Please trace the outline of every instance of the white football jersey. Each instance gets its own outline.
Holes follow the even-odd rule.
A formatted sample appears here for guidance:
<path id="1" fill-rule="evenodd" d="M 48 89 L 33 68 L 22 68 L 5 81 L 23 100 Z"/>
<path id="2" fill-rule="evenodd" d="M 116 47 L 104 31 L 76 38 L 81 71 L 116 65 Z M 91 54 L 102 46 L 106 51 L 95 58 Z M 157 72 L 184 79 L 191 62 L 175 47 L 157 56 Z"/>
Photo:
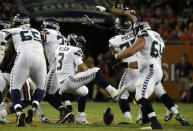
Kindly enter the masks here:
<path id="1" fill-rule="evenodd" d="M 160 66 L 161 64 L 162 53 L 165 46 L 164 42 L 161 37 L 157 32 L 150 30 L 142 30 L 137 33 L 137 37 L 143 37 L 145 39 L 146 43 L 144 48 L 140 50 L 138 54 L 139 60 L 139 67 L 148 65 L 153 64 L 156 62 L 156 64 L 157 62 Z"/>
<path id="2" fill-rule="evenodd" d="M 74 75 L 76 73 L 77 67 L 78 65 L 83 63 L 82 59 L 83 53 L 82 49 L 81 49 L 77 47 L 61 45 L 59 45 L 56 50 L 55 52 L 56 64 L 56 73 L 59 84 L 60 83 L 68 78 L 69 75 Z"/>
<path id="3" fill-rule="evenodd" d="M 44 48 L 46 56 L 48 60 L 49 65 L 53 64 L 55 56 L 55 51 L 59 44 L 66 45 L 67 45 L 67 42 L 65 37 L 58 31 L 51 29 L 46 29 L 44 30 L 45 34 L 45 46 Z"/>
<path id="4" fill-rule="evenodd" d="M 109 47 L 112 48 L 117 52 L 119 52 L 126 49 L 127 48 L 128 48 L 133 44 L 135 40 L 135 35 L 134 37 L 133 31 L 130 31 L 130 32 L 124 35 L 119 35 L 112 37 L 109 41 Z M 137 59 L 136 55 L 133 55 L 133 56 L 126 58 L 122 59 L 123 62 L 127 62 L 136 61 Z"/>
<path id="5" fill-rule="evenodd" d="M 19 52 L 25 50 L 35 50 L 37 53 L 37 51 L 42 53 L 43 51 L 42 43 L 41 39 L 40 32 L 37 30 L 28 26 L 21 26 L 17 28 L 13 28 L 6 31 L 8 32 L 7 36 L 11 35 L 12 36 L 14 45 L 16 52 Z"/>
<path id="6" fill-rule="evenodd" d="M 6 33 L 2 31 L 0 31 L 0 51 L 3 51 L 6 43 L 5 37 Z"/>

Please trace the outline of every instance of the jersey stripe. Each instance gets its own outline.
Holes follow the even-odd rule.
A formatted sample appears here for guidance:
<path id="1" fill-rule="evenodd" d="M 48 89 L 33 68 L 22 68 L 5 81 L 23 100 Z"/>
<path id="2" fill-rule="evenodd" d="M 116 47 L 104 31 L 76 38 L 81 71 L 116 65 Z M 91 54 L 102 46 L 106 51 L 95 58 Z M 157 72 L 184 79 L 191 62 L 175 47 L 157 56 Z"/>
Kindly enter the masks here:
<path id="1" fill-rule="evenodd" d="M 149 81 L 153 75 L 154 72 L 153 68 L 153 64 L 151 64 L 149 68 L 149 73 L 146 78 L 143 84 L 142 95 L 142 97 L 145 97 L 145 95 Z"/>

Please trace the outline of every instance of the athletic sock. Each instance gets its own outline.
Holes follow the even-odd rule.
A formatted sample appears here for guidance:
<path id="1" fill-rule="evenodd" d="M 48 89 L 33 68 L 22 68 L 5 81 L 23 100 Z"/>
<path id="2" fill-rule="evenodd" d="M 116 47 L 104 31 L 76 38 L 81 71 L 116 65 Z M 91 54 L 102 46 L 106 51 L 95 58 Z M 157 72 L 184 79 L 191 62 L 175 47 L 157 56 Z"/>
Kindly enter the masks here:
<path id="1" fill-rule="evenodd" d="M 127 111 L 130 112 L 130 107 L 128 101 L 125 99 L 120 99 L 119 102 L 118 102 L 122 112 L 123 113 Z"/>
<path id="2" fill-rule="evenodd" d="M 38 101 L 40 103 L 42 100 L 44 95 L 44 91 L 38 88 L 37 88 L 34 93 L 32 99 L 33 97 L 33 101 Z"/>
<path id="3" fill-rule="evenodd" d="M 176 106 L 172 106 L 174 107 L 171 107 L 170 111 L 174 114 L 178 114 L 179 113 L 178 110 Z"/>
<path id="4" fill-rule="evenodd" d="M 174 107 L 174 103 L 172 99 L 167 95 L 169 94 L 165 94 L 161 96 L 161 100 L 168 109 L 172 109 L 170 108 Z"/>
<path id="5" fill-rule="evenodd" d="M 79 96 L 78 101 L 78 112 L 84 112 L 85 111 L 86 103 L 87 95 L 85 96 Z"/>
<path id="6" fill-rule="evenodd" d="M 62 107 L 62 104 L 60 98 L 58 96 L 54 95 L 47 94 L 44 98 L 45 100 L 46 101 L 56 109 L 58 110 L 61 105 Z"/>
<path id="7" fill-rule="evenodd" d="M 110 85 L 109 81 L 106 79 L 101 69 L 100 68 L 96 75 L 96 79 L 99 85 L 100 85 L 104 88 L 105 88 Z"/>
<path id="8" fill-rule="evenodd" d="M 18 89 L 12 89 L 11 92 L 11 98 L 13 105 L 14 106 L 17 104 L 20 104 L 21 102 L 21 97 L 20 90 Z M 14 107 L 14 108 L 15 108 L 16 107 Z"/>

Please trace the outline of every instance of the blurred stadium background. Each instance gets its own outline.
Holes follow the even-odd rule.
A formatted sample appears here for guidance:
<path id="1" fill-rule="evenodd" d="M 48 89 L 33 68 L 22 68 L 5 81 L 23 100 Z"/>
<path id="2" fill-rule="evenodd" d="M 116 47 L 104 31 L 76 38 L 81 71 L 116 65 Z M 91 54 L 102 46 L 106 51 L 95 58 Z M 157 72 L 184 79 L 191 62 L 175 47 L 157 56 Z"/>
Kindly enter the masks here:
<path id="1" fill-rule="evenodd" d="M 32 27 L 40 29 L 41 21 L 48 17 L 51 17 L 56 19 L 60 22 L 61 26 L 61 33 L 65 36 L 72 32 L 80 32 L 86 37 L 87 41 L 87 49 L 85 61 L 89 67 L 96 66 L 102 66 L 106 76 L 116 87 L 120 79 L 121 73 L 120 69 L 113 71 L 112 68 L 112 63 L 109 61 L 101 61 L 99 55 L 104 53 L 108 51 L 108 40 L 116 33 L 112 31 L 113 23 L 113 16 L 108 13 L 102 13 L 96 10 L 95 5 L 104 5 L 108 7 L 112 7 L 112 0 L 0 0 L 0 17 L 5 17 L 12 20 L 14 16 L 17 12 L 24 12 L 32 18 L 31 21 Z M 188 57 L 190 62 L 193 64 L 193 1 L 191 0 L 128 0 L 130 8 L 136 10 L 138 14 L 140 14 L 143 19 L 148 21 L 153 29 L 160 33 L 166 43 L 166 47 L 163 56 L 163 63 L 162 63 L 164 74 L 163 82 L 166 89 L 169 95 L 174 99 L 179 100 L 179 92 L 177 82 L 177 76 L 175 68 L 176 63 L 181 60 L 181 56 L 185 53 Z M 90 92 L 90 99 L 98 101 L 100 100 L 102 101 L 110 99 L 109 98 L 106 92 L 99 87 L 93 83 L 91 86 L 93 87 Z M 94 22 L 104 27 L 103 29 L 99 29 L 94 26 L 87 26 L 81 24 L 81 19 L 84 15 L 86 14 L 95 21 Z M 190 78 L 193 77 L 193 73 L 191 73 Z M 193 99 L 191 95 L 190 102 Z M 72 101 L 74 98 L 72 95 Z M 153 96 L 152 99 L 156 99 Z"/>

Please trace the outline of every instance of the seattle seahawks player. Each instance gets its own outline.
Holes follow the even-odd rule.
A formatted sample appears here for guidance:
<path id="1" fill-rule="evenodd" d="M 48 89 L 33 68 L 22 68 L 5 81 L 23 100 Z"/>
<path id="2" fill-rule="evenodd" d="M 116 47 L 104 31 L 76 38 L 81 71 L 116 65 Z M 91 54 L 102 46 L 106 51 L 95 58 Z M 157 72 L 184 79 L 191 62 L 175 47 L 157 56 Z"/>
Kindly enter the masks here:
<path id="1" fill-rule="evenodd" d="M 67 45 L 66 38 L 59 32 L 60 28 L 59 23 L 54 19 L 50 18 L 43 21 L 42 27 L 42 31 L 41 32 L 43 37 L 45 54 L 47 58 L 49 66 L 49 71 L 47 75 L 46 83 L 45 87 L 46 89 L 46 93 L 44 99 L 47 101 L 54 107 L 58 110 L 60 111 L 60 120 L 56 123 L 63 123 L 68 120 L 69 121 L 74 121 L 74 115 L 70 101 L 68 99 L 68 104 L 67 109 L 62 105 L 61 101 L 59 94 L 57 96 L 57 92 L 59 89 L 58 81 L 57 81 L 55 69 L 55 61 L 54 57 L 55 55 L 55 51 L 59 44 L 62 44 Z M 69 95 L 67 94 L 62 94 L 65 95 Z"/>
<path id="2" fill-rule="evenodd" d="M 85 39 L 81 38 L 84 36 L 80 36 L 72 33 L 68 37 L 70 46 L 59 45 L 55 52 L 56 64 L 56 71 L 57 79 L 59 83 L 60 87 L 60 89 L 59 93 L 65 92 L 66 91 L 74 93 L 85 94 L 89 90 L 84 87 L 80 87 L 82 86 L 89 83 L 90 82 L 96 78 L 96 79 L 107 91 L 111 96 L 113 99 L 118 100 L 120 95 L 122 94 L 125 89 L 120 90 L 116 90 L 115 88 L 111 86 L 104 76 L 100 68 L 95 67 L 90 69 L 89 70 L 85 64 L 84 64 L 82 60 L 83 53 L 82 49 L 85 47 L 80 43 L 85 43 Z M 79 73 L 76 73 L 77 69 L 79 70 Z"/>
<path id="3" fill-rule="evenodd" d="M 17 126 L 25 126 L 25 115 L 22 111 L 21 102 L 21 96 L 20 91 L 22 87 L 22 86 L 29 76 L 32 79 L 35 84 L 36 88 L 32 98 L 32 107 L 28 111 L 32 112 L 34 115 L 36 111 L 38 106 L 41 101 L 44 94 L 44 85 L 46 77 L 46 61 L 45 61 L 43 49 L 41 41 L 41 37 L 39 31 L 30 27 L 30 18 L 26 15 L 22 13 L 20 13 L 15 16 L 13 20 L 13 24 L 14 28 L 8 30 L 8 32 L 6 38 L 8 40 L 7 44 L 8 48 L 7 48 L 6 52 L 12 52 L 11 48 L 15 47 L 13 48 L 16 50 L 17 54 L 11 73 L 10 79 L 11 95 L 12 101 L 16 112 L 17 120 Z M 4 59 L 6 59 L 7 55 Z"/>
<path id="4" fill-rule="evenodd" d="M 11 25 L 9 21 L 5 19 L 0 19 L 0 63 L 1 63 L 4 56 L 4 50 L 6 42 L 5 38 L 6 32 L 5 34 L 5 29 L 11 28 L 10 27 Z M 6 85 L 6 82 L 4 78 L 3 79 L 3 75 L 0 69 L 0 104 L 2 101 L 2 92 Z"/>
<path id="5" fill-rule="evenodd" d="M 125 89 L 121 89 L 117 90 L 109 84 L 109 83 L 104 76 L 100 68 L 95 67 L 90 69 L 83 63 L 82 59 L 84 47 L 84 45 L 86 42 L 85 38 L 81 35 L 72 33 L 68 35 L 67 40 L 71 46 L 59 45 L 55 53 L 56 61 L 56 74 L 58 82 L 60 86 L 60 90 L 59 93 L 66 92 L 77 94 L 81 96 L 85 96 L 88 94 L 88 90 L 86 86 L 84 85 L 89 83 L 93 80 L 96 79 L 108 92 L 112 97 L 113 98 L 117 100 L 124 90 Z M 84 112 L 80 112 L 79 111 L 78 117 L 76 121 L 78 122 L 83 120 L 86 119 Z M 79 104 L 81 109 L 80 110 L 84 111 L 84 109 L 86 105 L 86 98 L 84 98 L 78 102 L 82 101 L 82 104 Z"/>
<path id="6" fill-rule="evenodd" d="M 111 51 L 112 55 L 113 54 L 120 52 L 120 51 L 130 47 L 134 42 L 135 40 L 135 38 L 132 27 L 132 24 L 129 19 L 125 16 L 119 16 L 121 17 L 117 17 L 115 21 L 115 30 L 120 34 L 113 37 L 109 40 L 109 47 Z M 127 91 L 126 89 L 121 96 L 119 101 L 119 105 L 121 110 L 124 115 L 125 119 L 123 122 L 119 122 L 118 124 L 131 124 L 132 122 L 132 118 L 130 112 L 130 107 L 128 102 L 128 98 L 130 95 L 130 93 L 135 93 L 135 82 L 138 75 L 139 74 L 138 69 L 133 69 L 127 68 L 124 73 L 119 84 L 119 88 L 122 88 L 122 86 L 129 86 Z M 138 60 L 136 55 L 132 56 L 133 57 L 123 59 L 123 62 L 129 62 Z"/>
<path id="7" fill-rule="evenodd" d="M 135 23 L 134 24 L 133 28 L 136 35 L 136 39 L 134 43 L 131 47 L 124 50 L 118 53 L 113 56 L 114 59 L 121 59 L 125 58 L 130 57 L 138 52 L 138 61 L 134 62 L 128 64 L 129 67 L 135 68 L 139 68 L 140 72 L 140 74 L 136 83 L 136 93 L 135 97 L 139 105 L 141 106 L 142 110 L 147 113 L 149 118 L 151 122 L 151 129 L 162 129 L 161 125 L 158 121 L 152 106 L 149 100 L 148 99 L 155 89 L 156 88 L 163 88 L 162 84 L 161 83 L 162 75 L 163 75 L 161 67 L 161 62 L 162 52 L 165 45 L 162 39 L 158 33 L 154 31 L 152 31 L 148 23 L 146 22 L 139 21 Z M 174 111 L 176 115 L 176 120 L 177 120 L 183 124 L 181 125 L 189 125 L 188 121 L 182 117 L 181 117 L 176 108 L 172 111 Z"/>

